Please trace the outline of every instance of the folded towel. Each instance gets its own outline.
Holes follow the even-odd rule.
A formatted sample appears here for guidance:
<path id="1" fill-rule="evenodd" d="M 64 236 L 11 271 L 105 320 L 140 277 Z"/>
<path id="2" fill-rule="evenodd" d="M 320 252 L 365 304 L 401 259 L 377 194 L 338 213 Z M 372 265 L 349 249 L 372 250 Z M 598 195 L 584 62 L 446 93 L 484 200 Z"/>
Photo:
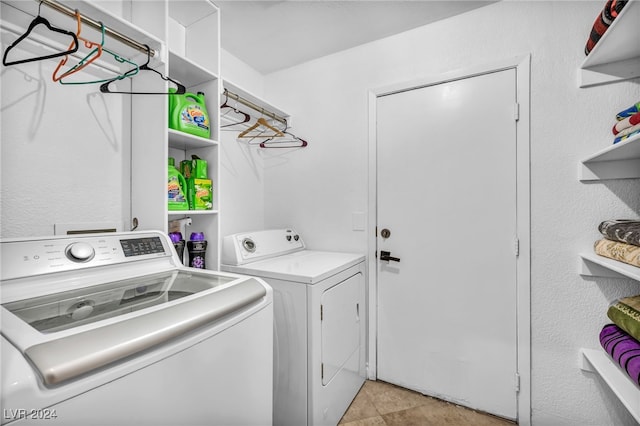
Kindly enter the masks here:
<path id="1" fill-rule="evenodd" d="M 640 128 L 638 129 L 633 131 L 633 132 L 614 138 L 613 144 L 616 144 L 630 138 L 635 135 L 640 134 Z"/>
<path id="2" fill-rule="evenodd" d="M 629 264 L 640 268 L 640 247 L 634 245 L 613 241 L 606 239 L 602 239 L 595 242 L 594 247 L 595 253 L 601 256 L 609 258 Z"/>
<path id="3" fill-rule="evenodd" d="M 631 379 L 635 383 L 640 386 L 640 343 L 614 324 L 609 324 L 604 326 L 599 335 L 600 342 L 603 348 Z"/>
<path id="4" fill-rule="evenodd" d="M 598 227 L 599 232 L 606 238 L 610 240 L 617 241 L 637 246 L 640 246 L 640 220 L 617 219 L 619 220 L 607 220 L 600 223 Z"/>
<path id="5" fill-rule="evenodd" d="M 587 56 L 606 31 L 613 21 L 616 18 L 627 2 L 627 0 L 608 0 L 603 9 L 596 19 L 592 27 L 585 49 L 585 53 Z"/>
<path id="6" fill-rule="evenodd" d="M 637 340 L 640 340 L 640 295 L 622 298 L 615 301 L 608 307 L 607 315 L 616 325 Z"/>
<path id="7" fill-rule="evenodd" d="M 616 120 L 619 121 L 623 120 L 624 118 L 629 117 L 639 112 L 640 112 L 640 102 L 635 103 L 635 104 L 624 110 L 619 112 L 616 116 Z"/>
<path id="8" fill-rule="evenodd" d="M 622 131 L 633 126 L 640 124 L 640 112 L 638 112 L 617 122 L 614 126 L 612 130 L 614 135 L 618 135 Z"/>

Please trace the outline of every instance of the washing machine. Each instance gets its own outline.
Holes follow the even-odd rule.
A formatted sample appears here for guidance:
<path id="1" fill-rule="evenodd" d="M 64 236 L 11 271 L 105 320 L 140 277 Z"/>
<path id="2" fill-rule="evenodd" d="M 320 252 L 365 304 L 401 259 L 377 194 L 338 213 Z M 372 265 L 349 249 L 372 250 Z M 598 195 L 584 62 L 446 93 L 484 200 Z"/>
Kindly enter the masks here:
<path id="1" fill-rule="evenodd" d="M 365 257 L 360 254 L 307 250 L 301 236 L 292 229 L 273 229 L 229 235 L 223 239 L 221 270 L 263 278 L 274 290 L 274 392 L 273 425 L 336 425 L 344 414 L 365 380 Z"/>
<path id="2" fill-rule="evenodd" d="M 74 425 L 260 425 L 270 424 L 272 419 L 273 298 L 271 289 L 262 279 L 229 273 L 192 269 L 182 265 L 167 235 L 160 232 L 132 232 L 1 241 L 1 357 L 0 401 L 3 425 L 49 424 Z"/>

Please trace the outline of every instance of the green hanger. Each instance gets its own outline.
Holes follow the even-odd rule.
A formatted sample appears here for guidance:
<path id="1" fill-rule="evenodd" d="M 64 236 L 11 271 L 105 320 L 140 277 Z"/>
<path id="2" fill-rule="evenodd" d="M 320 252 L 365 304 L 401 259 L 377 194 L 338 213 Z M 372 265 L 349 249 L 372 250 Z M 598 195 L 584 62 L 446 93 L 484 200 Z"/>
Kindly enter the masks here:
<path id="1" fill-rule="evenodd" d="M 103 47 L 105 34 L 105 28 L 102 22 L 100 22 L 102 35 L 101 50 L 108 53 L 113 56 L 116 61 L 120 63 L 127 63 L 133 65 L 135 68 L 130 69 L 124 73 L 114 78 L 112 77 L 106 79 L 78 82 L 79 81 L 69 82 L 62 81 L 64 78 L 72 74 L 75 69 L 81 67 L 86 59 L 90 57 L 97 52 L 97 48 L 91 52 L 77 64 L 65 73 L 62 76 L 59 81 L 61 84 L 70 85 L 91 84 L 102 83 L 108 81 L 119 80 L 136 75 L 139 70 L 139 65 L 107 49 Z"/>

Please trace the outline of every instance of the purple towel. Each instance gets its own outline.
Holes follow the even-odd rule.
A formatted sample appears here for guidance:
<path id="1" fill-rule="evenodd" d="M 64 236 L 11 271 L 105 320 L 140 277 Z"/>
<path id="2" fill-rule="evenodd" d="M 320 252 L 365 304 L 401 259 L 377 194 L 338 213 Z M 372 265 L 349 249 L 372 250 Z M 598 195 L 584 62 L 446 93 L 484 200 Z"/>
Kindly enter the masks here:
<path id="1" fill-rule="evenodd" d="M 604 326 L 600 334 L 600 343 L 605 350 L 613 359 L 616 363 L 620 365 L 630 378 L 638 385 L 640 385 L 640 343 L 614 324 L 609 324 Z"/>

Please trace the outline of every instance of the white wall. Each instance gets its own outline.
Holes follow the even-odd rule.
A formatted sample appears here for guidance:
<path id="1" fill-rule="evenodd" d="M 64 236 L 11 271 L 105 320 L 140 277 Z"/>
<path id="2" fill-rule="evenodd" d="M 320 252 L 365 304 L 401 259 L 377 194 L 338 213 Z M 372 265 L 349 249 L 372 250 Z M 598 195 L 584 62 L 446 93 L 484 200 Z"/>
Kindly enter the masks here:
<path id="1" fill-rule="evenodd" d="M 234 130 L 238 127 L 221 128 L 221 171 L 220 175 L 221 183 L 221 236 L 260 229 L 264 229 L 264 164 L 261 149 L 236 140 L 236 135 L 244 129 Z M 228 78 L 235 84 L 259 97 L 263 96 L 263 76 L 242 61 L 222 49 L 221 56 L 221 72 L 223 79 Z M 234 105 L 233 100 L 228 100 L 229 105 Z M 221 126 L 229 123 L 222 120 Z M 226 110 L 222 109 L 220 114 L 225 114 Z M 221 102 L 225 102 L 223 96 Z"/>
<path id="2" fill-rule="evenodd" d="M 52 83 L 51 76 L 58 62 L 40 61 L 9 67 L 3 67 L 0 82 L 2 86 L 1 101 L 1 175 L 2 183 L 0 196 L 2 228 L 0 234 L 1 238 L 54 235 L 54 226 L 64 224 L 80 224 L 76 229 L 90 229 L 98 224 L 114 224 L 121 231 L 130 223 L 130 136 L 129 123 L 126 118 L 128 108 L 121 96 L 101 94 L 95 85 L 71 86 Z M 88 79 L 95 79 L 88 67 L 83 76 Z"/>
<path id="3" fill-rule="evenodd" d="M 532 418 L 535 425 L 579 425 L 635 424 L 631 417 L 599 378 L 578 369 L 579 347 L 599 348 L 598 333 L 606 322 L 606 307 L 615 298 L 640 292 L 636 282 L 621 280 L 585 279 L 576 274 L 578 251 L 588 250 L 599 235 L 596 228 L 600 221 L 611 218 L 639 217 L 638 181 L 616 181 L 583 185 L 577 179 L 577 161 L 609 145 L 614 114 L 640 99 L 639 80 L 585 89 L 577 88 L 577 69 L 584 58 L 583 49 L 592 25 L 605 1 L 556 1 L 552 2 L 505 1 L 444 21 L 265 76 L 265 96 L 294 115 L 294 132 L 310 141 L 309 148 L 264 159 L 265 226 L 294 225 L 312 248 L 366 252 L 366 234 L 352 229 L 352 212 L 367 211 L 367 90 L 470 67 L 531 53 L 531 76 L 532 364 Z"/>

